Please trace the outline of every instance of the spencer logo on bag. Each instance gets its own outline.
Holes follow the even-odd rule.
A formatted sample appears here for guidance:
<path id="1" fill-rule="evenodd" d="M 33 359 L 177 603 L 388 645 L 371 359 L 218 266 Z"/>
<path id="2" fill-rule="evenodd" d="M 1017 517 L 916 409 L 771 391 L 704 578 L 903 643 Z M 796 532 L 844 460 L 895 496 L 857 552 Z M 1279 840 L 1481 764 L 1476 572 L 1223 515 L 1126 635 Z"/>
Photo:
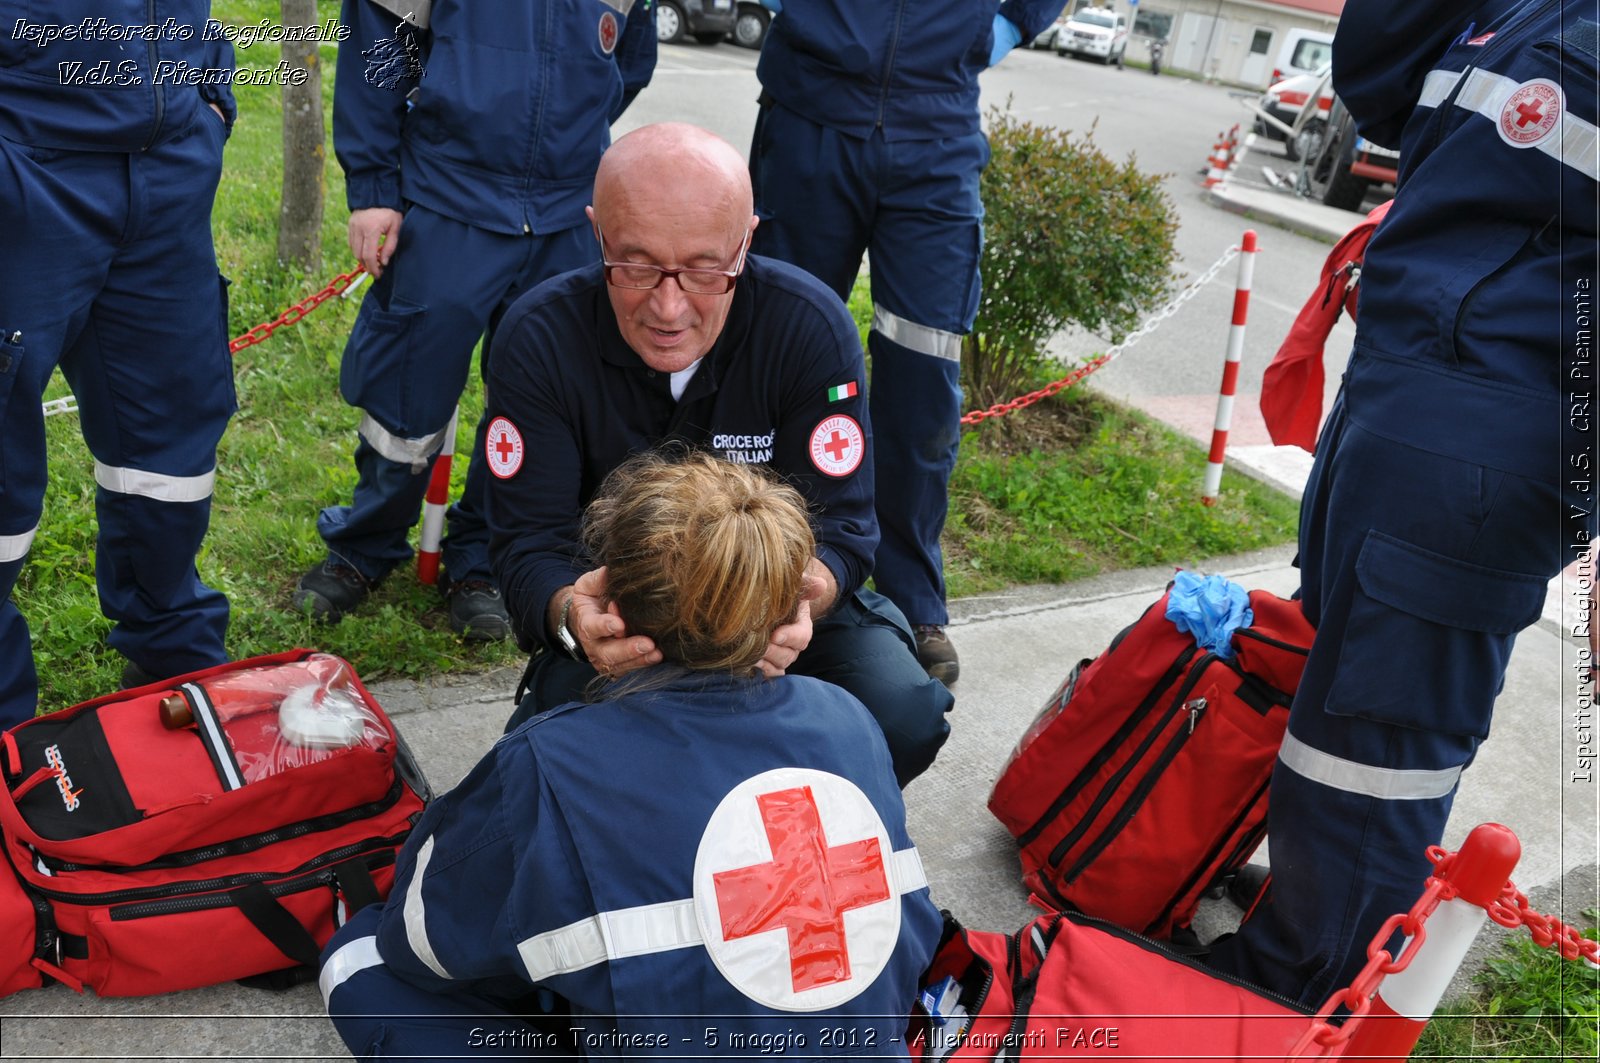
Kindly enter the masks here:
<path id="1" fill-rule="evenodd" d="M 82 805 L 79 797 L 83 792 L 82 788 L 74 789 L 71 777 L 67 772 L 58 745 L 50 745 L 45 751 L 46 760 L 55 773 L 55 783 L 67 812 L 74 812 Z"/>

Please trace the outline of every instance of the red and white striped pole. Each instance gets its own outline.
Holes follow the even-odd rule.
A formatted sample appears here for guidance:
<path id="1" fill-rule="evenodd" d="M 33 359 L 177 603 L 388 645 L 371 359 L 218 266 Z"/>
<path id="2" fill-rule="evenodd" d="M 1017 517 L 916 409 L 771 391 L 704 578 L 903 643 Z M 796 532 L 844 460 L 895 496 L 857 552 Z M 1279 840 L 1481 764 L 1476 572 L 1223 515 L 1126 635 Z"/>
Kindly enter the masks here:
<path id="1" fill-rule="evenodd" d="M 1201 500 L 1204 505 L 1214 505 L 1218 497 L 1228 433 L 1231 426 L 1233 406 L 1242 355 L 1245 327 L 1257 245 L 1255 230 L 1246 230 L 1242 239 L 1239 269 L 1225 363 Z"/>
<path id="2" fill-rule="evenodd" d="M 434 462 L 425 499 L 417 560 L 417 574 L 420 582 L 429 585 L 437 584 L 441 560 L 440 547 L 449 497 L 449 486 L 459 411 L 458 406 L 448 425 L 441 450 Z"/>
<path id="3" fill-rule="evenodd" d="M 1448 866 L 1441 869 L 1440 877 L 1455 886 L 1458 896 L 1442 902 L 1426 920 L 1425 934 L 1406 968 L 1381 980 L 1369 1012 L 1359 1020 L 1340 1058 L 1348 1063 L 1372 1063 L 1407 1059 L 1485 920 L 1490 906 L 1500 895 L 1520 856 L 1520 843 L 1512 830 L 1499 824 L 1485 823 L 1474 828 Z M 1399 950 L 1402 956 L 1410 942 L 1409 937 Z"/>
<path id="4" fill-rule="evenodd" d="M 1214 142 L 1212 152 L 1208 159 L 1208 169 L 1202 183 L 1203 187 L 1209 188 L 1221 183 L 1225 178 L 1228 167 L 1226 141 L 1226 132 L 1220 132 Z"/>

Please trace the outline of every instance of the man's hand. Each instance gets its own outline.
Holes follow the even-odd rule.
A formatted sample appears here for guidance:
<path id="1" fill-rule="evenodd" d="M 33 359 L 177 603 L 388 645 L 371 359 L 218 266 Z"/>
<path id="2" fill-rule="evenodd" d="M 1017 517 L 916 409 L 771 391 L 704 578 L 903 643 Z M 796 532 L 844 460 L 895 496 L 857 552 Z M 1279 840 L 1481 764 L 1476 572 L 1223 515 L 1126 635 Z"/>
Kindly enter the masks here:
<path id="1" fill-rule="evenodd" d="M 378 207 L 354 210 L 350 217 L 347 236 L 350 249 L 374 279 L 379 278 L 396 251 L 403 217 L 400 212 L 390 208 Z"/>
<path id="2" fill-rule="evenodd" d="M 821 599 L 828 594 L 828 581 L 812 573 L 809 567 L 803 579 L 801 601 L 798 606 L 795 620 L 774 629 L 765 654 L 757 666 L 766 678 L 776 678 L 784 674 L 809 644 L 813 635 L 812 602 Z M 826 572 L 826 568 L 814 559 L 813 563 L 818 565 Z"/>
<path id="3" fill-rule="evenodd" d="M 663 656 L 649 637 L 628 635 L 626 625 L 615 605 L 605 600 L 605 567 L 584 573 L 572 587 L 573 600 L 568 616 L 568 624 L 589 661 L 602 676 L 614 677 L 661 662 Z"/>

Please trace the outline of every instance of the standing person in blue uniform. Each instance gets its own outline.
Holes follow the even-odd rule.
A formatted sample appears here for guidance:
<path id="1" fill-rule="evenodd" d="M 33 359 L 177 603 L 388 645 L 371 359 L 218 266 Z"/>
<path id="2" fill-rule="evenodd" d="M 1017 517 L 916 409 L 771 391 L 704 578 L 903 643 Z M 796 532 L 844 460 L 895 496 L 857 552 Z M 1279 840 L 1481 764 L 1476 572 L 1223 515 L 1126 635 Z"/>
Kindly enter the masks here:
<path id="1" fill-rule="evenodd" d="M 978 74 L 1051 23 L 1064 6 L 1062 0 L 951 0 L 843 4 L 812 0 L 764 0 L 775 12 L 757 67 L 763 93 L 750 161 L 760 225 L 753 250 L 799 265 L 847 299 L 868 251 L 874 312 L 868 343 L 872 361 L 870 404 L 880 470 L 876 507 L 881 536 L 874 567 L 875 586 L 902 610 L 914 627 L 919 657 L 928 672 L 949 685 L 959 676 L 959 657 L 944 631 L 948 620 L 940 540 L 959 440 L 961 347 L 979 309 L 983 206 L 978 185 L 990 151 L 980 127 Z"/>
<path id="2" fill-rule="evenodd" d="M 1593 426 L 1574 418 L 1571 395 L 1592 393 L 1594 376 L 1587 305 L 1596 284 L 1596 66 L 1600 45 L 1594 2 L 1396 5 L 1354 0 L 1345 5 L 1334 50 L 1334 83 L 1367 138 L 1402 149 L 1398 194 L 1364 257 L 1355 345 L 1338 399 L 1322 432 L 1302 508 L 1299 556 L 1306 615 L 1318 628 L 1271 784 L 1269 842 L 1273 878 L 1264 904 L 1214 955 L 1215 964 L 1314 1006 L 1349 983 L 1385 917 L 1410 909 L 1429 871 L 1424 848 L 1440 841 L 1460 775 L 1485 737 L 1516 634 L 1540 616 L 1548 582 L 1593 534 Z"/>
<path id="3" fill-rule="evenodd" d="M 679 443 L 733 460 L 768 465 L 803 492 L 818 521 L 818 554 L 809 567 L 807 605 L 795 623 L 779 629 L 761 665 L 769 676 L 792 672 L 834 681 L 860 699 L 882 726 L 902 785 L 927 768 L 947 736 L 951 694 L 917 665 L 910 628 L 891 602 L 864 588 L 878 534 L 873 511 L 872 427 L 860 389 L 864 373 L 859 334 L 843 303 L 812 277 L 786 264 L 747 254 L 754 219 L 746 163 L 729 144 L 697 127 L 671 123 L 644 127 L 619 140 L 601 161 L 590 213 L 604 261 L 548 283 L 520 300 L 504 321 L 491 362 L 488 410 L 489 516 L 495 569 L 518 631 L 536 655 L 529 670 L 530 693 L 512 721 L 576 698 L 598 670 L 616 675 L 655 662 L 661 650 L 602 609 L 603 582 L 577 545 L 578 515 L 609 472 L 634 452 Z"/>
<path id="4" fill-rule="evenodd" d="M 361 911 L 325 949 L 320 985 L 337 1028 L 355 1055 L 450 1057 L 469 1054 L 743 1057 L 774 1050 L 787 1058 L 903 1055 L 906 1018 L 941 932 L 882 738 L 860 702 L 835 686 L 797 675 L 767 680 L 758 668 L 774 631 L 796 622 L 815 548 L 802 495 L 755 469 L 695 453 L 675 462 L 645 453 L 612 473 L 585 516 L 585 549 L 607 572 L 606 607 L 658 646 L 662 661 L 609 683 L 595 700 L 546 711 L 502 739 L 461 785 L 431 805 L 401 854 L 389 903 Z M 560 1016 L 527 1020 L 535 989 L 560 997 Z"/>
<path id="5" fill-rule="evenodd" d="M 38 694 L 28 626 L 11 595 L 39 526 L 47 478 L 42 395 L 57 364 L 76 394 L 81 430 L 95 462 L 97 531 L 96 578 L 102 611 L 114 623 L 107 642 L 127 659 L 122 679 L 128 686 L 222 663 L 229 608 L 225 596 L 202 582 L 194 563 L 208 526 L 218 443 L 235 406 L 224 291 L 211 237 L 210 214 L 235 107 L 228 83 L 193 86 L 157 77 L 170 63 L 232 75 L 232 45 L 204 38 L 210 4 L 197 1 L 165 5 L 166 20 L 152 24 L 145 3 L 70 1 L 49 5 L 47 26 L 8 17 L 0 38 L 0 460 L 0 726 L 34 716 Z M 47 41 L 50 29 L 75 31 Z"/>
<path id="6" fill-rule="evenodd" d="M 418 519 L 431 468 L 467 379 L 473 350 L 518 295 L 548 277 L 593 261 L 598 251 L 582 214 L 611 124 L 652 75 L 656 46 L 649 0 L 538 0 L 530 3 L 392 0 L 344 0 L 343 19 L 351 34 L 340 50 L 334 113 L 334 148 L 346 175 L 350 248 L 375 278 L 347 343 L 340 374 L 341 394 L 362 413 L 354 459 L 358 476 L 352 504 L 325 507 L 316 523 L 328 556 L 301 577 L 293 604 L 331 623 L 359 606 L 387 573 L 413 556 L 407 535 Z M 479 425 L 461 498 L 449 513 L 442 555 L 451 626 L 469 640 L 496 640 L 510 634 L 509 622 L 490 572 L 483 512 L 483 424 Z"/>

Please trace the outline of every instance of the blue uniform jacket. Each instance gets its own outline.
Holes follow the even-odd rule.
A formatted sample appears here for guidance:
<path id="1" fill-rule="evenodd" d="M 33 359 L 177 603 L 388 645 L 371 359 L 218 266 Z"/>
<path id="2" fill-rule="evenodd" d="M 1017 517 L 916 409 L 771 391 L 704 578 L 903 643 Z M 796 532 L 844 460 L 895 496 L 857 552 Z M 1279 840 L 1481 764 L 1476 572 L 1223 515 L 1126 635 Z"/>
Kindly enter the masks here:
<path id="1" fill-rule="evenodd" d="M 63 150 L 129 152 L 146 150 L 187 130 L 207 103 L 217 103 L 231 128 L 236 111 L 230 82 L 194 85 L 189 78 L 224 80 L 234 69 L 232 45 L 207 31 L 210 0 L 174 0 L 156 6 L 143 0 L 52 0 L 49 4 L 5 5 L 0 22 L 0 137 L 37 147 Z M 46 41 L 46 33 L 62 35 Z"/>
<path id="2" fill-rule="evenodd" d="M 1334 50 L 1334 84 L 1365 136 L 1402 149 L 1398 196 L 1370 244 L 1363 270 L 1355 351 L 1345 382 L 1349 414 L 1362 428 L 1419 448 L 1551 483 L 1563 480 L 1561 432 L 1583 425 L 1569 416 L 1572 396 L 1593 394 L 1592 327 L 1596 249 L 1596 28 L 1593 3 L 1550 0 L 1509 6 L 1502 0 L 1464 9 L 1456 3 L 1395 5 L 1368 0 L 1350 0 L 1342 17 Z"/>
<path id="3" fill-rule="evenodd" d="M 880 128 L 886 140 L 924 140 L 963 136 L 979 132 L 978 75 L 988 67 L 993 43 L 993 19 L 997 11 L 1020 29 L 1022 40 L 1029 40 L 1053 21 L 1064 5 L 1062 0 L 884 0 L 845 3 L 840 0 L 785 0 L 781 13 L 772 22 L 756 69 L 766 96 L 817 123 L 863 138 Z"/>
<path id="4" fill-rule="evenodd" d="M 465 989 L 505 999 L 534 984 L 561 994 L 587 1032 L 589 1055 L 757 1056 L 751 1034 L 786 1037 L 784 1058 L 903 1055 L 906 1017 L 942 928 L 904 824 L 904 808 L 879 729 L 858 701 L 832 684 L 794 675 L 771 681 L 679 673 L 654 689 L 544 713 L 503 738 L 457 788 L 431 804 L 399 858 L 396 881 L 377 928 L 378 951 L 391 971 L 427 990 Z"/>
<path id="5" fill-rule="evenodd" d="M 731 460 L 769 465 L 802 493 L 812 509 L 821 560 L 831 568 L 842 598 L 861 586 L 869 574 L 879 534 L 873 507 L 873 462 L 859 331 L 841 302 L 815 278 L 785 263 L 752 255 L 736 286 L 724 329 L 679 401 L 671 399 L 668 377 L 647 367 L 618 331 L 599 264 L 555 278 L 525 295 L 510 309 L 495 335 L 484 420 L 507 419 L 522 440 L 524 459 L 512 476 L 493 480 L 487 493 L 491 560 L 509 611 L 524 639 L 546 643 L 544 608 L 553 594 L 592 567 L 577 550 L 579 516 L 608 473 L 632 454 L 678 441 Z M 861 434 L 856 467 L 845 475 L 826 474 L 813 459 L 811 446 L 820 426 L 839 416 L 855 422 Z M 500 435 L 491 427 L 486 445 L 496 447 Z"/>
<path id="6" fill-rule="evenodd" d="M 399 28 L 399 19 L 366 0 L 344 0 L 342 19 L 351 32 L 339 51 L 334 113 L 334 146 L 346 178 L 348 208 L 389 207 L 400 211 L 408 201 L 491 232 L 547 234 L 582 224 L 599 158 L 610 142 L 609 125 L 651 77 L 657 53 L 651 9 L 640 0 L 436 0 L 427 32 Z M 408 76 L 388 88 L 368 76 L 368 51 L 398 34 L 414 35 L 422 76 Z"/>

